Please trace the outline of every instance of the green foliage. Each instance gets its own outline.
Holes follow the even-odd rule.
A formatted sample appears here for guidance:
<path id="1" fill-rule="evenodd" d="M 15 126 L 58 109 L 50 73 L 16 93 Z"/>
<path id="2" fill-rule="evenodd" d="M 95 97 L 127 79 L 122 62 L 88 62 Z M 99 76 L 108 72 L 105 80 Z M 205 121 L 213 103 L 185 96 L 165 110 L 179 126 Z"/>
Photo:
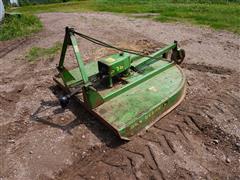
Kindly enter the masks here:
<path id="1" fill-rule="evenodd" d="M 35 16 L 31 15 L 26 15 L 20 14 L 22 15 L 7 15 L 4 19 L 2 24 L 0 24 L 0 41 L 8 40 L 13 39 L 17 37 L 27 36 L 31 34 L 32 33 L 37 32 L 42 28 L 42 24 L 39 19 Z"/>
<path id="2" fill-rule="evenodd" d="M 56 54 L 57 53 L 61 50 L 62 46 L 62 43 L 58 42 L 53 45 L 53 46 L 49 48 L 33 47 L 30 49 L 26 56 L 26 59 L 31 62 L 34 62 L 41 59 L 52 59 Z"/>
<path id="3" fill-rule="evenodd" d="M 96 2 L 102 3 L 106 3 L 123 4 L 141 4 L 158 3 L 201 3 L 214 4 L 218 4 L 235 3 L 240 3 L 240 0 L 96 0 Z"/>
<path id="4" fill-rule="evenodd" d="M 66 2 L 70 0 L 19 0 L 19 4 L 22 6 L 26 5 L 30 5 L 43 4 L 59 3 Z"/>
<path id="5" fill-rule="evenodd" d="M 169 2 L 178 3 L 203 3 L 214 4 L 225 3 L 223 4 L 228 3 L 240 3 L 240 0 L 172 0 Z"/>
<path id="6" fill-rule="evenodd" d="M 86 0 L 84 1 L 78 1 L 65 3 L 30 6 L 25 6 L 17 9 L 14 11 L 23 12 L 33 13 L 50 12 L 73 12 L 96 11 L 112 12 L 121 13 L 156 13 L 157 17 L 154 20 L 161 21 L 177 21 L 194 23 L 195 24 L 206 25 L 216 29 L 223 29 L 238 33 L 240 33 L 240 0 Z"/>
<path id="7" fill-rule="evenodd" d="M 76 12 L 93 11 L 97 11 L 96 5 L 97 4 L 91 1 L 79 1 L 77 2 L 58 3 L 54 4 L 47 4 L 33 5 L 25 6 L 13 9 L 12 12 L 28 13 L 32 13 L 32 14 L 36 13 L 51 12 Z"/>
<path id="8" fill-rule="evenodd" d="M 240 8 L 239 6 L 229 5 L 215 5 L 195 4 L 187 5 L 183 4 L 179 4 L 177 5 L 170 5 L 165 7 L 165 10 L 157 11 L 160 15 L 155 19 L 162 21 L 177 21 L 190 22 L 196 24 L 206 25 L 216 29 L 224 29 L 238 33 L 240 33 Z"/>
<path id="9" fill-rule="evenodd" d="M 146 1 L 144 0 L 137 4 L 137 0 L 119 0 L 121 1 L 113 0 L 98 0 L 98 10 L 103 11 L 122 13 L 154 13 L 158 14 L 155 20 L 166 22 L 167 21 L 173 21 L 190 22 L 196 24 L 206 25 L 216 29 L 224 29 L 238 33 L 240 33 L 240 4 L 238 3 L 219 4 L 219 2 L 223 2 L 223 0 L 215 0 L 213 4 L 201 3 L 193 3 L 194 1 L 196 2 L 199 0 L 194 0 L 190 1 L 186 0 L 176 0 L 172 4 L 173 0 L 158 0 Z M 177 1 L 186 2 L 190 3 L 177 3 Z M 201 2 L 207 2 L 206 0 L 202 0 Z M 123 3 L 120 6 L 119 3 Z"/>

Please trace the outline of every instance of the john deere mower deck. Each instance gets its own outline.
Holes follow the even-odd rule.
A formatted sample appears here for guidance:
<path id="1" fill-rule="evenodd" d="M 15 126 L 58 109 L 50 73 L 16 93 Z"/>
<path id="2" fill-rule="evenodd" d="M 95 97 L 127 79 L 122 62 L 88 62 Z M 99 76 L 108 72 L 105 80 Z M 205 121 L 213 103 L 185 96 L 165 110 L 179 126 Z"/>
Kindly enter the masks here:
<path id="1" fill-rule="evenodd" d="M 185 78 L 181 68 L 177 65 L 183 61 L 185 54 L 183 50 L 177 48 L 177 41 L 159 50 L 151 55 L 147 56 L 135 51 L 117 48 L 95 39 L 77 32 L 67 27 L 60 60 L 58 67 L 59 74 L 54 79 L 68 94 L 60 98 L 60 102 L 63 108 L 66 106 L 71 96 L 73 96 L 83 105 L 79 108 L 83 107 L 87 109 L 103 122 L 115 131 L 120 138 L 128 140 L 132 136 L 149 127 L 155 122 L 175 108 L 181 101 L 185 94 Z M 84 65 L 80 55 L 75 35 L 78 35 L 95 43 L 106 47 L 113 48 L 121 51 L 121 53 L 112 55 L 96 62 L 92 62 Z M 72 46 L 78 63 L 78 67 L 74 69 L 68 70 L 64 67 L 64 60 L 67 46 Z M 165 58 L 170 51 L 171 55 L 170 61 Z"/>

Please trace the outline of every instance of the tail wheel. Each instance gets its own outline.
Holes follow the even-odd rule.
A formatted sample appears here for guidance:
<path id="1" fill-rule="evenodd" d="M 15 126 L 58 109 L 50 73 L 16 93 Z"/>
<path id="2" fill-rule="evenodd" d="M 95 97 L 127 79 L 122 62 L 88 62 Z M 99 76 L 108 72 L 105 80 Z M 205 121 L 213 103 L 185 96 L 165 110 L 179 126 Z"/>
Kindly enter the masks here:
<path id="1" fill-rule="evenodd" d="M 185 57 L 185 51 L 182 49 L 176 49 L 178 50 L 173 50 L 171 57 L 171 60 L 175 62 L 177 64 L 181 64 L 183 61 Z"/>

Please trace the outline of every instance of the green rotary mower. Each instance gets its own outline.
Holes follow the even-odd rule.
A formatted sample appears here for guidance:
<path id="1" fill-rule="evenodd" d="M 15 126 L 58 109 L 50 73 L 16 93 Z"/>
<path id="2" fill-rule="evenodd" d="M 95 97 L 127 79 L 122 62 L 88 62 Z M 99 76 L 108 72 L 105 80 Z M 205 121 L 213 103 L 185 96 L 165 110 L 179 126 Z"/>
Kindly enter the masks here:
<path id="1" fill-rule="evenodd" d="M 71 28 L 66 27 L 65 35 L 60 60 L 57 69 L 59 73 L 54 78 L 55 82 L 66 91 L 66 95 L 60 98 L 60 103 L 63 108 L 66 107 L 72 96 L 80 102 L 79 108 L 85 108 L 93 115 L 109 127 L 122 139 L 129 140 L 134 135 L 143 130 L 148 128 L 176 107 L 183 100 L 185 93 L 185 77 L 179 65 L 183 60 L 185 56 L 184 50 L 178 48 L 178 44 L 176 41 L 162 48 L 150 55 L 144 54 L 138 51 L 123 49 L 113 46 L 78 32 Z M 120 52 L 99 60 L 84 64 L 79 51 L 77 40 L 75 36 L 79 36 L 104 47 L 116 49 Z M 64 66 L 66 50 L 70 46 L 72 47 L 79 67 L 68 69 Z"/>

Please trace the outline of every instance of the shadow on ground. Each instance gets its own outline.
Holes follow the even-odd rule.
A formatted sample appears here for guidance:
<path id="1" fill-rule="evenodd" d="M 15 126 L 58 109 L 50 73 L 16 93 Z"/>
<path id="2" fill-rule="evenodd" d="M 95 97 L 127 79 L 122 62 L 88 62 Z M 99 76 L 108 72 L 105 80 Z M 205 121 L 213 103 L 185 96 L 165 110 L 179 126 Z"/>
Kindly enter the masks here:
<path id="1" fill-rule="evenodd" d="M 51 126 L 51 127 L 60 129 L 65 132 L 71 135 L 73 135 L 71 131 L 73 129 L 81 124 L 83 124 L 102 142 L 109 147 L 114 148 L 126 143 L 126 141 L 121 140 L 109 129 L 102 123 L 97 119 L 94 117 L 86 110 L 75 100 L 71 98 L 70 102 L 67 107 L 63 109 L 60 105 L 59 101 L 58 100 L 52 101 L 46 101 L 42 100 L 40 105 L 38 109 L 31 115 L 31 120 L 46 125 Z M 64 116 L 64 114 L 67 110 L 71 111 L 75 116 L 76 118 L 73 120 L 65 124 L 54 122 L 51 121 L 52 117 L 56 116 L 60 114 Z M 51 86 L 49 88 L 57 98 L 58 98 L 64 94 L 66 94 L 57 86 Z M 48 110 L 52 110 L 52 114 L 43 116 L 41 114 Z"/>

